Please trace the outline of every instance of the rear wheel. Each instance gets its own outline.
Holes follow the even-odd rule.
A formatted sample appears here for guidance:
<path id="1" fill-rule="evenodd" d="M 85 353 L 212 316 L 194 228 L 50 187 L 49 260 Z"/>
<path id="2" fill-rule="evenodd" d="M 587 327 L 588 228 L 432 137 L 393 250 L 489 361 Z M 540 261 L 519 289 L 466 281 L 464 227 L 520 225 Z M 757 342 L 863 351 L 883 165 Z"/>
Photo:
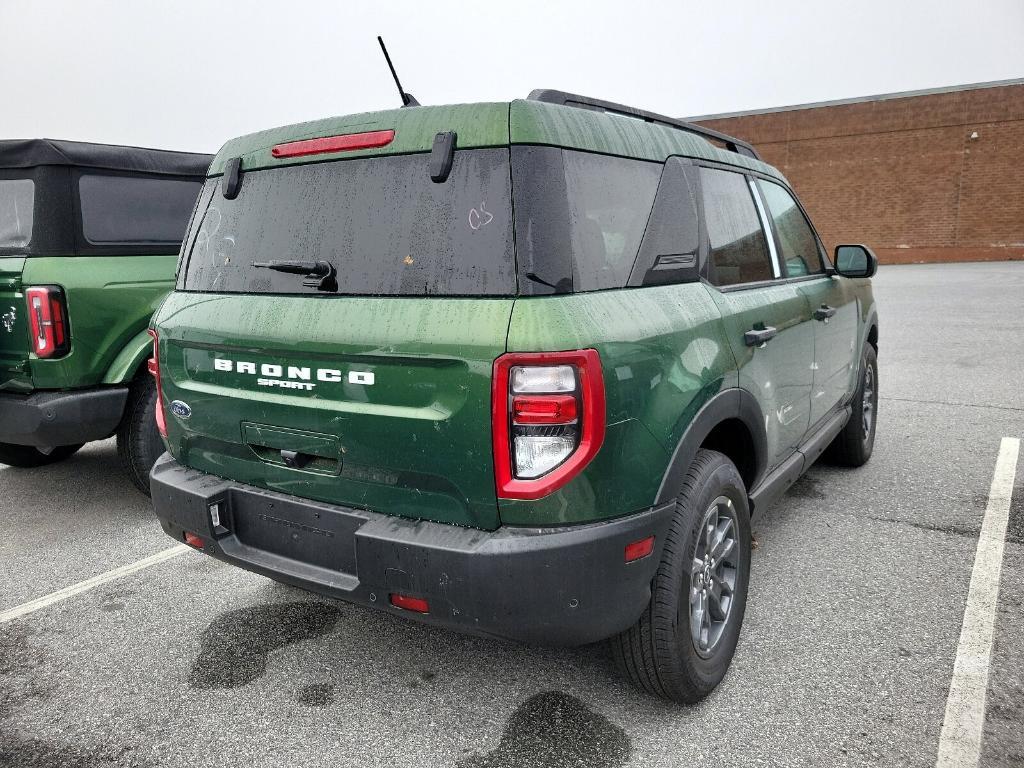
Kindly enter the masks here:
<path id="1" fill-rule="evenodd" d="M 24 468 L 31 468 L 43 466 L 59 462 L 71 456 L 81 448 L 83 444 L 60 446 L 48 450 L 29 446 L 0 443 L 0 464 L 6 464 L 13 467 Z"/>
<path id="2" fill-rule="evenodd" d="M 117 431 L 117 444 L 119 457 L 133 484 L 145 495 L 150 495 L 149 474 L 157 459 L 165 450 L 156 426 L 155 413 L 157 398 L 155 382 L 152 376 L 146 375 L 135 380 L 130 390 L 124 415 Z"/>
<path id="3" fill-rule="evenodd" d="M 681 703 L 695 703 L 709 694 L 724 677 L 735 652 L 744 615 L 750 568 L 750 524 L 746 491 L 740 475 L 728 458 L 714 451 L 700 449 L 688 473 L 676 504 L 675 515 L 663 548 L 662 560 L 654 580 L 650 605 L 635 625 L 610 641 L 614 659 L 627 678 L 642 690 Z"/>
<path id="4" fill-rule="evenodd" d="M 844 429 L 840 432 L 826 450 L 825 456 L 826 460 L 842 466 L 859 467 L 866 463 L 872 455 L 877 423 L 878 385 L 877 355 L 873 346 L 866 343 L 862 355 L 860 380 L 852 402 L 852 414 Z"/>

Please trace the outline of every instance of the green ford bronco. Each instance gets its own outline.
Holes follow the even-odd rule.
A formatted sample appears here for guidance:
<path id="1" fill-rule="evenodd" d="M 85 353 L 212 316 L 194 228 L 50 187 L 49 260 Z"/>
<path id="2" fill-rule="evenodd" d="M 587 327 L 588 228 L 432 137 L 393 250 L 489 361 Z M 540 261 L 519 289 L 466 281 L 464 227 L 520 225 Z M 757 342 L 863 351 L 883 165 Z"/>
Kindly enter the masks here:
<path id="1" fill-rule="evenodd" d="M 877 261 L 865 246 L 840 246 L 833 264 L 783 176 L 740 140 L 654 114 L 561 92 L 541 91 L 513 102 L 405 108 L 280 128 L 229 141 L 215 158 L 187 234 L 175 287 L 153 318 L 162 433 L 168 448 L 151 472 L 155 511 L 168 535 L 229 563 L 322 594 L 460 630 L 542 644 L 578 645 L 609 638 L 620 667 L 643 690 L 685 703 L 704 697 L 723 678 L 737 644 L 750 577 L 751 517 L 763 513 L 823 452 L 848 467 L 863 464 L 872 452 L 877 401 L 877 320 L 870 282 Z"/>
<path id="2" fill-rule="evenodd" d="M 118 435 L 118 451 L 135 485 L 148 494 L 148 473 L 163 448 L 154 425 L 155 388 L 145 369 L 152 348 L 146 329 L 155 306 L 172 287 L 176 256 L 211 156 L 127 147 L 47 140 L 0 140 L 0 464 L 31 468 L 68 458 L 86 442 Z"/>

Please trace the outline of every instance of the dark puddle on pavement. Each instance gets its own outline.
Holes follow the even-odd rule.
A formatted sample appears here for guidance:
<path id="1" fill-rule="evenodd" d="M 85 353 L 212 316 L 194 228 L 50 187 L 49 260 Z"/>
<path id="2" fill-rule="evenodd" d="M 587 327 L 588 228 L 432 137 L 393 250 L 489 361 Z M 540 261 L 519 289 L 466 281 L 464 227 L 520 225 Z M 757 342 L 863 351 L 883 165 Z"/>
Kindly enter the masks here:
<path id="1" fill-rule="evenodd" d="M 790 487 L 787 493 L 791 496 L 799 498 L 822 500 L 826 498 L 826 494 L 819 489 L 819 481 L 808 475 L 803 475 Z"/>
<path id="2" fill-rule="evenodd" d="M 249 607 L 222 614 L 203 632 L 199 654 L 191 669 L 189 685 L 196 689 L 233 688 L 245 685 L 265 674 L 268 654 L 294 643 L 327 634 L 334 626 L 340 615 L 340 610 L 328 604 L 315 602 L 291 602 Z"/>
<path id="3" fill-rule="evenodd" d="M 144 764 L 132 758 L 130 747 L 86 747 L 27 736 L 11 724 L 16 710 L 34 701 L 45 701 L 51 695 L 51 689 L 39 680 L 38 670 L 50 661 L 48 652 L 37 643 L 38 634 L 22 624 L 15 623 L 0 628 L 0 765 L 22 768 L 107 768 L 124 765 L 139 766 Z"/>
<path id="4" fill-rule="evenodd" d="M 326 707 L 335 701 L 335 686 L 331 683 L 319 683 L 307 685 L 300 689 L 297 696 L 298 702 L 310 707 Z"/>
<path id="5" fill-rule="evenodd" d="M 460 768 L 617 768 L 628 763 L 632 749 L 631 740 L 624 730 L 590 709 L 580 700 L 561 692 L 551 691 L 534 695 L 518 707 L 509 720 L 498 746 L 487 754 L 470 756 L 459 762 Z"/>

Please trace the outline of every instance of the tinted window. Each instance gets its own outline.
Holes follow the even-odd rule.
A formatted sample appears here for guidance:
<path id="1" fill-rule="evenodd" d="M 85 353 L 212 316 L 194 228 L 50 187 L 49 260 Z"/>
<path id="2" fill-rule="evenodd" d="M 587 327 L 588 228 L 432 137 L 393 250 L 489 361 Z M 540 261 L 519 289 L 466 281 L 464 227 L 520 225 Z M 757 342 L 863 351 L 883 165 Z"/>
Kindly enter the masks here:
<path id="1" fill-rule="evenodd" d="M 13 180 L 0 180 L 0 247 L 27 247 L 31 240 L 34 204 L 34 181 L 27 179 L 17 179 Z"/>
<path id="2" fill-rule="evenodd" d="M 767 244 L 747 181 L 742 174 L 702 167 L 700 172 L 705 221 L 710 243 L 709 278 L 713 285 L 725 286 L 773 279 L 773 274 Z"/>
<path id="3" fill-rule="evenodd" d="M 195 235 L 189 237 L 185 290 L 298 294 L 318 293 L 315 287 L 303 286 L 304 275 L 284 273 L 252 265 L 273 260 L 327 261 L 337 269 L 338 293 L 358 295 L 514 295 L 516 291 L 508 149 L 456 151 L 451 172 L 445 183 L 435 183 L 429 178 L 429 154 L 378 157 L 274 168 L 243 173 L 241 189 L 235 200 L 224 199 L 217 178 L 207 183 L 216 185 Z"/>
<path id="4" fill-rule="evenodd" d="M 574 291 L 587 291 L 621 287 L 626 284 L 640 245 L 655 197 L 662 169 L 662 164 L 570 151 L 563 151 L 564 166 L 574 260 Z"/>
<path id="5" fill-rule="evenodd" d="M 84 237 L 90 244 L 157 243 L 180 243 L 184 236 L 187 223 L 201 186 L 199 182 L 178 179 L 100 175 L 81 175 L 79 186 Z"/>
<path id="6" fill-rule="evenodd" d="M 767 211 L 778 239 L 781 250 L 781 257 L 786 266 L 787 274 L 791 277 L 820 273 L 824 271 L 817 240 L 809 223 L 790 193 L 778 184 L 759 180 L 758 183 L 766 203 Z"/>

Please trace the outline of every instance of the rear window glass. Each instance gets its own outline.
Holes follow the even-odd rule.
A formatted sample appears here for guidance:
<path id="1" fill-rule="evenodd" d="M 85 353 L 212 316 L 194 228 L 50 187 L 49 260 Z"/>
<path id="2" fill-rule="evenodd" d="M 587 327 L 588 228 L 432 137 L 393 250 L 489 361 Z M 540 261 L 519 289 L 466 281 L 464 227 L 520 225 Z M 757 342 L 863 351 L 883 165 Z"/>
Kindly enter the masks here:
<path id="1" fill-rule="evenodd" d="M 241 189 L 234 201 L 223 198 L 217 178 L 207 183 L 215 186 L 197 231 L 185 248 L 188 255 L 184 290 L 289 294 L 318 293 L 317 288 L 303 285 L 304 277 L 253 265 L 273 261 L 328 262 L 336 268 L 339 295 L 515 295 L 516 283 L 508 148 L 457 151 L 448 180 L 435 184 L 429 175 L 429 154 L 389 156 L 282 167 L 243 172 Z"/>
<path id="2" fill-rule="evenodd" d="M 743 174 L 701 167 L 700 173 L 704 213 L 710 248 L 709 280 L 713 285 L 722 286 L 770 280 L 774 277 L 766 240 L 750 189 Z"/>
<path id="3" fill-rule="evenodd" d="M 201 186 L 201 182 L 178 179 L 85 174 L 78 179 L 84 237 L 90 244 L 167 243 L 180 243 L 184 237 L 187 224 Z"/>
<path id="4" fill-rule="evenodd" d="M 27 247 L 31 241 L 33 220 L 34 200 L 34 182 L 29 179 L 0 180 L 0 247 Z"/>

